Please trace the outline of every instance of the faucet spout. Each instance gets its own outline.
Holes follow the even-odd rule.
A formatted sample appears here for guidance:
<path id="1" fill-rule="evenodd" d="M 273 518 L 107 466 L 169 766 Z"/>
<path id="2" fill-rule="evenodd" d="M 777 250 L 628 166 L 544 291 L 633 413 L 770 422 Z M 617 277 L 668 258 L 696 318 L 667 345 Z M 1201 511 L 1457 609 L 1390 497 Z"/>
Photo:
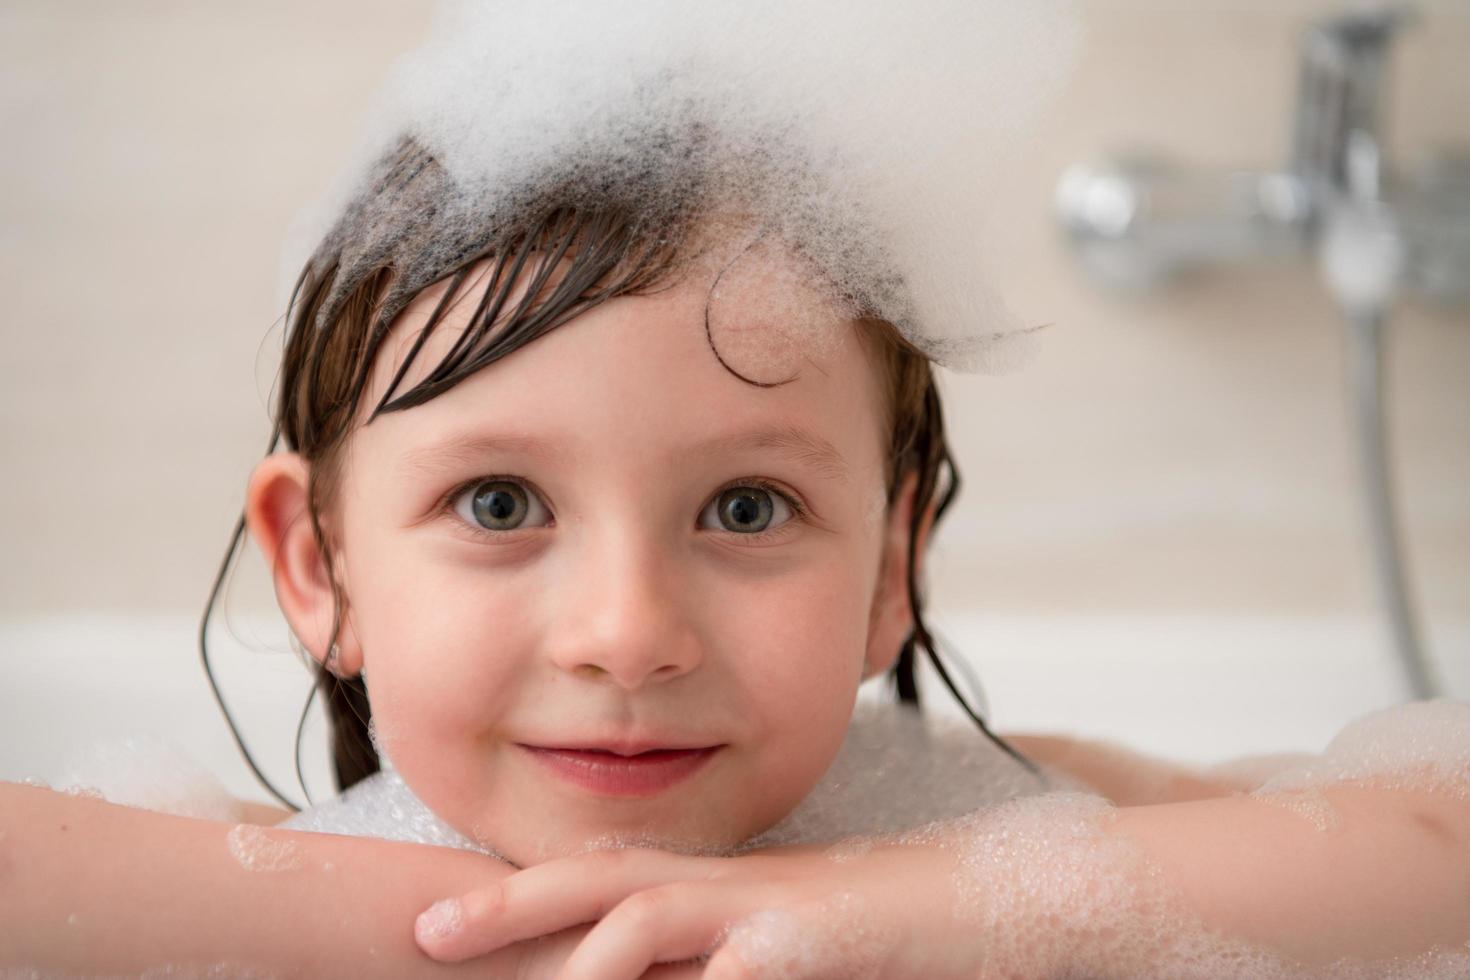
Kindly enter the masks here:
<path id="1" fill-rule="evenodd" d="M 1400 5 L 1370 7 L 1343 13 L 1313 25 L 1302 35 L 1299 90 L 1293 136 L 1291 172 L 1304 182 L 1320 208 L 1332 197 L 1348 195 L 1361 199 L 1378 199 L 1382 196 L 1381 153 L 1381 105 L 1388 48 L 1398 31 L 1414 18 L 1412 7 Z"/>

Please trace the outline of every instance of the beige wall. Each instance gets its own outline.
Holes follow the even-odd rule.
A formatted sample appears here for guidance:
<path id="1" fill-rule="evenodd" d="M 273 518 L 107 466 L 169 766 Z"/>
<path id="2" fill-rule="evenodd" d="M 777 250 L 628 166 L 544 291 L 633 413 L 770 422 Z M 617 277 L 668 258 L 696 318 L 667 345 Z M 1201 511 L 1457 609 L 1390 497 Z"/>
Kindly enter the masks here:
<path id="1" fill-rule="evenodd" d="M 269 435 L 264 399 L 271 375 L 277 249 L 289 218 L 319 191 L 350 142 L 354 117 L 392 55 L 411 42 L 427 17 L 424 3 L 0 3 L 0 262 L 8 301 L 0 347 L 0 612 L 11 615 L 79 609 L 186 611 L 200 607 L 240 505 L 244 480 Z M 1014 240 L 1013 290 L 1025 309 L 1055 323 L 1036 362 L 1015 376 L 946 378 L 954 441 L 968 482 L 936 555 L 936 597 L 948 606 L 1030 611 L 1371 613 L 1373 594 L 1345 407 L 1343 329 L 1307 262 L 1207 275 L 1163 295 L 1111 298 L 1086 285 L 1048 220 L 1049 192 L 1063 166 L 1133 144 L 1153 145 L 1201 167 L 1276 165 L 1283 160 L 1294 81 L 1294 30 L 1316 3 L 1150 3 L 1096 0 L 1084 61 L 1025 176 L 1007 196 L 1002 226 Z M 1391 413 L 1414 581 L 1426 617 L 1470 617 L 1470 315 L 1408 304 L 1392 322 Z M 1391 115 L 1397 159 L 1416 160 L 1436 144 L 1469 148 L 1470 16 L 1463 5 L 1437 7 L 1397 48 Z M 258 575 L 243 578 L 240 605 L 268 603 Z"/>

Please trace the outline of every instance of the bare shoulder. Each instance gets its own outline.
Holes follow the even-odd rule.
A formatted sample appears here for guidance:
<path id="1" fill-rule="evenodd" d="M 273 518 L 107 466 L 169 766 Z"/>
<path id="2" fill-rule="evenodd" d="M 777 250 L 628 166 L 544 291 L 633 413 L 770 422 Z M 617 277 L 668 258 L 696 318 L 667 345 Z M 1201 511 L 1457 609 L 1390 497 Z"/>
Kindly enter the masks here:
<path id="1" fill-rule="evenodd" d="M 1241 789 L 1237 784 L 1210 778 L 1193 768 L 1138 752 L 1114 743 L 1050 734 L 1006 734 L 1005 739 L 1019 751 L 1036 762 L 1061 770 L 1086 784 L 1117 805 L 1128 806 L 1180 802 L 1226 796 Z"/>

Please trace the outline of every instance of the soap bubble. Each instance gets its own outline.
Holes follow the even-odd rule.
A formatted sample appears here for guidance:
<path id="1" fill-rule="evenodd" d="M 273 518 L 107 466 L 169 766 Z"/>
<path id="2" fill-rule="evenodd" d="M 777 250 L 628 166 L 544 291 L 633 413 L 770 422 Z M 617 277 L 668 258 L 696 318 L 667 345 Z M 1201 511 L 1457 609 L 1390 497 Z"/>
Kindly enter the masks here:
<path id="1" fill-rule="evenodd" d="M 307 256 L 346 228 L 352 229 L 340 276 L 386 261 L 431 283 L 492 238 L 492 231 L 549 202 L 587 208 L 630 204 L 650 226 L 679 227 L 681 217 L 732 215 L 731 236 L 782 242 L 801 257 L 812 282 L 865 315 L 888 320 L 935 361 L 960 371 L 1004 367 L 1028 346 L 1028 328 L 1002 301 L 991 273 L 1010 241 L 989 219 L 1006 169 L 1018 161 L 1040 114 L 1070 72 L 1081 34 L 1077 0 L 922 0 L 909 4 L 847 0 L 645 0 L 637 4 L 552 0 L 532 4 L 462 0 L 442 4 L 423 44 L 396 62 L 364 123 L 356 151 L 323 200 L 298 220 L 283 258 L 284 282 L 292 283 Z"/>
<path id="2" fill-rule="evenodd" d="M 238 804 L 215 775 L 173 743 L 158 736 L 141 734 L 97 739 L 66 757 L 52 781 L 53 785 L 73 795 L 102 798 L 110 802 L 195 818 L 228 821 L 238 820 Z"/>
<path id="3" fill-rule="evenodd" d="M 284 835 L 272 834 L 262 827 L 249 824 L 238 824 L 226 834 L 226 842 L 232 856 L 245 870 L 272 872 L 299 870 L 303 865 L 301 851 L 297 844 Z"/>

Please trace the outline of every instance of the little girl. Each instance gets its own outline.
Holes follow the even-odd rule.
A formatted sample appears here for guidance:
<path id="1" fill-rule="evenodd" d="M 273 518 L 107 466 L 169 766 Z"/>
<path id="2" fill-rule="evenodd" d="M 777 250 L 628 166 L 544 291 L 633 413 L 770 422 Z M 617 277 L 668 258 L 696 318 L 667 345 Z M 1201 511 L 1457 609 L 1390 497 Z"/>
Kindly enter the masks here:
<path id="1" fill-rule="evenodd" d="M 294 636 L 320 666 L 342 797 L 287 819 L 259 812 L 220 822 L 143 813 L 29 787 L 0 787 L 0 963 L 47 975 L 168 969 L 168 975 L 702 977 L 1459 977 L 1470 969 L 1470 709 L 1447 703 L 1415 705 L 1356 723 L 1309 765 L 1254 763 L 1195 775 L 1077 742 L 929 729 L 916 715 L 918 653 L 949 681 L 922 621 L 921 563 L 929 533 L 957 490 L 931 364 L 973 369 L 1012 345 L 999 310 L 979 288 L 973 179 L 1068 48 L 1066 11 L 1034 2 L 909 6 L 723 5 L 705 8 L 574 3 L 452 8 L 391 80 L 362 152 L 324 208 L 290 306 L 272 452 L 251 475 L 245 515 Z M 887 673 L 904 705 L 854 712 L 859 684 Z M 1008 99 L 988 123 L 967 114 Z"/>

